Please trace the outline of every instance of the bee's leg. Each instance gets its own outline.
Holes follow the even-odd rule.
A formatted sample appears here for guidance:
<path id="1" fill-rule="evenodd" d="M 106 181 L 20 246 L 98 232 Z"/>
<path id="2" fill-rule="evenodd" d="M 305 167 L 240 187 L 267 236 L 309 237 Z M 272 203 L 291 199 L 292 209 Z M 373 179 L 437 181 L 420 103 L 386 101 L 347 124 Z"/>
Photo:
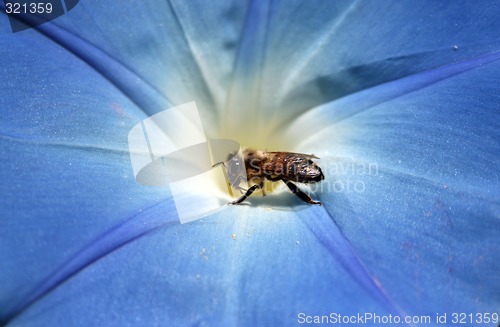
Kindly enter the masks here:
<path id="1" fill-rule="evenodd" d="M 295 184 L 288 180 L 282 179 L 282 180 L 293 193 L 302 200 L 307 203 L 321 205 L 321 202 L 317 201 L 315 201 L 308 195 L 299 189 Z"/>
<path id="2" fill-rule="evenodd" d="M 243 176 L 241 176 L 241 175 L 237 177 L 235 181 L 230 184 L 232 188 L 238 189 L 239 190 L 242 195 L 245 190 L 246 192 L 246 189 L 240 186 L 243 181 L 247 182 L 246 181 Z"/>
<path id="3" fill-rule="evenodd" d="M 256 189 L 260 187 L 260 185 L 256 184 L 255 184 L 247 190 L 245 194 L 244 194 L 238 199 L 232 202 L 230 202 L 230 204 L 235 205 L 235 204 L 239 204 L 242 202 L 253 193 Z"/>

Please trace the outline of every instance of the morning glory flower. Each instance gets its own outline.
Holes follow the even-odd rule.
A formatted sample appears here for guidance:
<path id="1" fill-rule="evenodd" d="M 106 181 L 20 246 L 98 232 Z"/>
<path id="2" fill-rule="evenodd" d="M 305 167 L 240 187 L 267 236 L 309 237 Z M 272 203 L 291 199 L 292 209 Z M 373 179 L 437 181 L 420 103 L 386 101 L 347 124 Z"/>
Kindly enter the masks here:
<path id="1" fill-rule="evenodd" d="M 83 1 L 65 15 L 32 29 L 12 34 L 7 18 L 0 20 L 2 95 L 0 99 L 1 198 L 0 203 L 0 323 L 11 326 L 122 325 L 226 326 L 293 325 L 323 316 L 329 319 L 365 315 L 411 317 L 416 325 L 447 315 L 447 324 L 453 324 L 453 314 L 498 315 L 500 287 L 499 152 L 498 115 L 500 60 L 500 4 L 496 1 L 474 3 L 465 1 L 381 2 L 341 1 L 255 1 L 164 1 L 141 2 Z M 245 147 L 316 154 L 327 179 L 309 190 L 324 206 L 305 205 L 285 190 L 250 198 L 247 205 L 229 207 L 204 219 L 180 225 L 169 189 L 142 186 L 134 180 L 126 138 L 133 125 L 170 107 L 196 100 L 207 136 L 237 140 Z"/>

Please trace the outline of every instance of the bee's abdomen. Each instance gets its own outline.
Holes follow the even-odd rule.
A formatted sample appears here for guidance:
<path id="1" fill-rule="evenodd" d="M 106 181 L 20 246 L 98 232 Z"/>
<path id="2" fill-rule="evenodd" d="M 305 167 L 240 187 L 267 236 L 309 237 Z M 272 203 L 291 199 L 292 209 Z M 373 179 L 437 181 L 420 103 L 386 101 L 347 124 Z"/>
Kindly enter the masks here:
<path id="1" fill-rule="evenodd" d="M 276 177 L 280 177 L 284 179 L 301 183 L 311 183 L 318 182 L 324 179 L 324 176 L 319 166 L 318 166 L 311 160 L 305 157 L 295 153 L 279 152 L 274 153 L 270 153 L 266 161 L 263 165 L 264 173 L 269 176 Z"/>

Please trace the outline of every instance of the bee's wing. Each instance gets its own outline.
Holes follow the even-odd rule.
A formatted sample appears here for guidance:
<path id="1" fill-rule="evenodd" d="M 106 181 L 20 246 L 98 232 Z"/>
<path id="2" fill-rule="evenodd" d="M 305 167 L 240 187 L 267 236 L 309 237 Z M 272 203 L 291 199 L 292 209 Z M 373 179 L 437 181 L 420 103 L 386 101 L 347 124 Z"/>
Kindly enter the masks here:
<path id="1" fill-rule="evenodd" d="M 298 156 L 307 158 L 308 159 L 321 159 L 313 154 L 307 154 L 292 152 L 267 152 L 265 153 L 274 155 L 282 153 L 290 154 Z"/>
<path id="2" fill-rule="evenodd" d="M 317 155 L 311 154 L 309 155 L 305 154 L 306 157 L 310 159 L 320 159 L 320 157 L 315 156 Z"/>
<path id="3" fill-rule="evenodd" d="M 310 154 L 296 153 L 292 153 L 294 154 L 305 157 L 305 158 L 310 159 L 321 159 L 313 154 Z"/>

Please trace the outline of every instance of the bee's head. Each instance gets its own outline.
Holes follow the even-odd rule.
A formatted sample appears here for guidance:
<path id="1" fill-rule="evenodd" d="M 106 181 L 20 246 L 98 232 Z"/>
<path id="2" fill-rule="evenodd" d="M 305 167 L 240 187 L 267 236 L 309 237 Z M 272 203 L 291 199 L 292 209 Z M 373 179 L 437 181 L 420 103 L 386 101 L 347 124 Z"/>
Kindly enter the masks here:
<path id="1" fill-rule="evenodd" d="M 237 174 L 241 167 L 242 161 L 241 157 L 239 156 L 237 152 L 233 152 L 227 155 L 226 168 L 227 169 L 229 174 Z"/>

